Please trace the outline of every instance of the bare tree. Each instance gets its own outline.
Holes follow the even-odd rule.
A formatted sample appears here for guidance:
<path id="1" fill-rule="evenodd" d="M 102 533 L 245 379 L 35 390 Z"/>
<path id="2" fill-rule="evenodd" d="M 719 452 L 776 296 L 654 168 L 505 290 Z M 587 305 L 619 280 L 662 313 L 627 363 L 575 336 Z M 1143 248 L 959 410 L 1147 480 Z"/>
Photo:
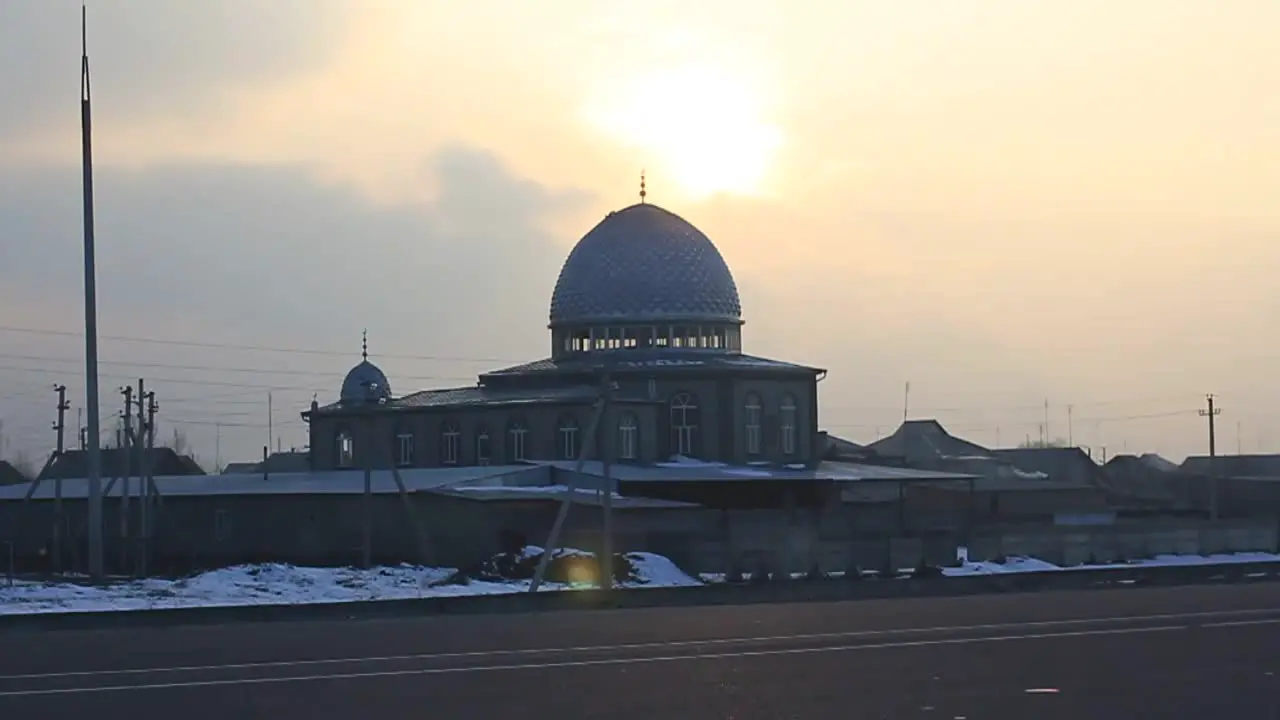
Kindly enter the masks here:
<path id="1" fill-rule="evenodd" d="M 170 439 L 163 443 L 163 446 L 172 449 L 176 454 L 188 456 L 199 465 L 199 457 L 193 450 L 189 441 L 185 433 L 178 428 L 174 426 Z"/>
<path id="2" fill-rule="evenodd" d="M 13 454 L 8 462 L 24 476 L 28 478 L 34 478 L 39 470 L 27 452 L 19 451 Z"/>
<path id="3" fill-rule="evenodd" d="M 189 442 L 185 434 L 179 429 L 175 427 L 172 432 L 172 437 L 163 445 L 173 450 L 178 455 L 186 454 L 190 447 Z"/>
<path id="4" fill-rule="evenodd" d="M 1067 440 L 1060 438 L 1054 439 L 1030 439 L 1018 444 L 1018 448 L 1027 449 L 1067 448 L 1068 446 Z"/>

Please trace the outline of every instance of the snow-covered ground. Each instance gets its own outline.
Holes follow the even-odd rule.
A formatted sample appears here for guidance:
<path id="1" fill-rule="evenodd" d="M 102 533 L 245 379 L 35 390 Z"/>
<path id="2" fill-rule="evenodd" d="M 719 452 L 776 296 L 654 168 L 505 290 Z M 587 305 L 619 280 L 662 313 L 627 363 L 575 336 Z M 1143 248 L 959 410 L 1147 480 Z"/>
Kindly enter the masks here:
<path id="1" fill-rule="evenodd" d="M 1073 566 L 1061 566 L 1032 557 L 1011 556 L 1003 563 L 987 561 L 969 561 L 966 547 L 960 547 L 957 553 L 957 566 L 940 568 L 945 577 L 960 577 L 978 575 L 1057 571 L 1091 570 L 1180 565 L 1218 565 L 1266 562 L 1280 562 L 1280 554 L 1252 552 L 1207 555 L 1158 555 L 1152 558 L 1131 561 L 1126 563 L 1092 564 Z M 722 573 L 703 573 L 698 576 L 705 583 L 712 584 L 725 582 L 726 576 Z M 835 579 L 846 577 L 846 572 L 831 572 L 824 575 L 828 578 Z M 913 572 L 915 568 L 901 568 L 900 572 L 904 578 Z M 808 574 L 800 572 L 791 574 L 792 579 L 803 579 Z M 864 571 L 864 575 L 875 575 L 875 571 Z M 744 575 L 744 579 L 750 579 L 749 573 Z"/>
<path id="2" fill-rule="evenodd" d="M 1205 555 L 1158 555 L 1152 558 L 1131 561 L 1126 563 L 1090 564 L 1064 567 L 1031 557 L 1010 556 L 1004 564 L 984 561 L 971 562 L 962 554 L 958 559 L 961 564 L 957 567 L 942 568 L 944 575 L 951 576 L 1029 572 L 1089 570 L 1119 568 L 1234 564 L 1264 562 L 1280 562 L 1280 555 L 1258 552 Z"/>
<path id="3" fill-rule="evenodd" d="M 528 590 L 529 581 L 485 582 L 473 580 L 463 583 L 453 582 L 454 569 L 405 565 L 364 570 L 351 568 L 309 568 L 278 564 L 233 566 L 178 580 L 153 579 L 122 581 L 98 587 L 85 584 L 18 581 L 8 587 L 0 577 L 0 614 L 141 610 L 220 606 L 305 604 L 517 593 Z M 638 580 L 622 583 L 623 587 L 668 587 L 698 585 L 702 584 L 682 572 L 667 558 L 647 553 L 626 553 Z M 549 591 L 571 589 L 568 585 L 547 583 L 541 588 Z M 567 554 L 587 554 L 571 550 Z"/>
<path id="4" fill-rule="evenodd" d="M 404 565 L 363 570 L 351 568 L 309 568 L 278 564 L 234 566 L 178 580 L 129 580 L 98 586 L 68 582 L 40 582 L 16 581 L 11 587 L 0 580 L 0 614 L 144 610 L 218 606 L 306 604 L 518 593 L 529 590 L 528 580 L 493 582 L 473 580 L 457 582 L 454 569 Z M 946 576 L 1082 570 L 1142 566 L 1193 565 L 1280 562 L 1280 555 L 1260 552 L 1213 555 L 1166 555 L 1120 564 L 1063 567 L 1030 557 L 1009 557 L 1005 563 L 968 561 L 965 549 L 961 548 L 955 567 L 941 568 Z M 693 586 L 724 581 L 723 574 L 702 574 L 699 580 L 688 576 L 665 557 L 648 553 L 626 553 L 637 579 L 621 585 L 630 588 Z M 542 590 L 551 591 L 573 589 L 567 584 L 545 583 Z M 557 555 L 590 555 L 569 548 Z M 542 549 L 530 547 L 524 551 L 525 557 L 540 553 Z M 830 573 L 828 577 L 841 577 L 845 573 Z"/>

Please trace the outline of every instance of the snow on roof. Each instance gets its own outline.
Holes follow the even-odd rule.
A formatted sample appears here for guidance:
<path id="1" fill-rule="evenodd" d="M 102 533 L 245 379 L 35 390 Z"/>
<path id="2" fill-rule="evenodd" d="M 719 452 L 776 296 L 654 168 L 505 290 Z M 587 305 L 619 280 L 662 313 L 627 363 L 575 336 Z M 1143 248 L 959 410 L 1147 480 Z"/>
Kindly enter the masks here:
<path id="1" fill-rule="evenodd" d="M 966 480 L 975 476 L 971 475 L 842 462 L 823 462 L 815 469 L 796 464 L 782 465 L 732 465 L 727 463 L 677 458 L 671 461 L 649 465 L 614 464 L 610 468 L 610 476 L 617 482 L 711 482 L 720 481 L 785 480 L 801 482 L 895 482 L 954 480 Z M 582 474 L 599 477 L 603 476 L 603 467 L 597 460 L 583 463 Z M 550 461 L 543 464 L 555 467 L 558 472 L 573 472 L 576 466 L 574 461 Z"/>
<path id="2" fill-rule="evenodd" d="M 247 474 L 192 476 L 162 476 L 153 478 L 161 497 L 182 496 L 306 494 L 361 494 L 364 490 L 364 473 L 360 470 L 269 474 L 265 480 L 262 474 Z M 416 492 L 485 479 L 506 476 L 531 476 L 524 479 L 530 484 L 549 484 L 550 478 L 545 468 L 534 465 L 500 465 L 474 467 L 402 469 L 398 472 L 408 492 Z M 371 489 L 374 494 L 386 494 L 399 492 L 391 470 L 373 470 L 371 474 Z M 62 479 L 62 490 L 64 498 L 84 498 L 87 494 L 87 481 L 83 478 Z M 0 487 L 0 501 L 21 500 L 30 487 L 29 483 Z M 53 499 L 56 485 L 51 479 L 40 482 L 33 499 Z M 125 483 L 117 481 L 111 487 L 111 497 L 119 497 Z M 103 489 L 111 482 L 108 478 L 103 478 Z M 132 485 L 136 492 L 136 480 Z"/>

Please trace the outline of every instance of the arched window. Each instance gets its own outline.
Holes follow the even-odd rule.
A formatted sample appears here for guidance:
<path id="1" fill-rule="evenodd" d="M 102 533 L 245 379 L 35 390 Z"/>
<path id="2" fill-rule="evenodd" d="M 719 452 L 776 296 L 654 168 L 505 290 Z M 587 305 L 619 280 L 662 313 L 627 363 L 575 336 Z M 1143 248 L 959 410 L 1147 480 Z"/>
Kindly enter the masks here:
<path id="1" fill-rule="evenodd" d="M 336 438 L 337 467 L 342 468 L 349 468 L 353 467 L 355 458 L 354 451 L 355 451 L 353 435 L 349 429 L 341 428 L 338 432 Z"/>
<path id="2" fill-rule="evenodd" d="M 671 450 L 674 454 L 692 456 L 696 451 L 697 432 L 699 421 L 696 400 L 690 393 L 678 393 L 673 398 L 670 405 Z"/>
<path id="3" fill-rule="evenodd" d="M 461 434 L 458 425 L 452 421 L 445 421 L 441 427 L 440 442 L 440 463 L 446 465 L 456 465 L 459 461 L 459 454 Z"/>
<path id="4" fill-rule="evenodd" d="M 414 445 L 414 436 L 411 429 L 402 425 L 397 430 L 395 438 L 395 459 L 397 466 L 404 467 L 409 467 L 413 465 L 415 460 Z"/>
<path id="5" fill-rule="evenodd" d="M 745 448 L 748 455 L 759 455 L 762 451 L 762 405 L 760 396 L 752 391 L 746 395 L 744 406 L 744 416 Z"/>
<path id="6" fill-rule="evenodd" d="M 622 460 L 635 460 L 638 455 L 638 421 L 634 413 L 626 412 L 620 416 L 618 423 L 618 458 Z"/>
<path id="7" fill-rule="evenodd" d="M 476 463 L 479 465 L 486 465 L 490 464 L 492 452 L 490 435 L 487 427 L 482 426 L 477 432 L 476 439 Z"/>
<path id="8" fill-rule="evenodd" d="M 527 459 L 526 451 L 528 430 L 521 420 L 513 420 L 508 424 L 507 433 L 506 460 L 510 462 L 521 461 Z"/>
<path id="9" fill-rule="evenodd" d="M 557 454 L 560 459 L 569 460 L 576 460 L 580 451 L 579 438 L 580 434 L 578 422 L 571 415 L 560 418 L 557 429 L 558 437 Z"/>
<path id="10" fill-rule="evenodd" d="M 792 394 L 786 394 L 782 398 L 780 406 L 780 418 L 781 450 L 784 455 L 795 455 L 797 450 L 797 408 L 795 398 Z"/>

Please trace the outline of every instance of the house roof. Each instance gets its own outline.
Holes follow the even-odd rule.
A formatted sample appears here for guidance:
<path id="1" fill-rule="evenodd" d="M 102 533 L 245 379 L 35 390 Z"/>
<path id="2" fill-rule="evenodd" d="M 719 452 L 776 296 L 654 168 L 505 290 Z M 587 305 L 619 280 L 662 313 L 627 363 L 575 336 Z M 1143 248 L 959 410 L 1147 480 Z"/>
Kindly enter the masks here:
<path id="1" fill-rule="evenodd" d="M 474 386 L 423 390 L 379 404 L 377 408 L 388 411 L 402 411 L 431 408 L 446 409 L 459 409 L 489 407 L 507 408 L 548 404 L 579 403 L 585 404 L 594 403 L 599 397 L 600 391 L 598 385 L 577 385 L 530 388 L 513 388 Z M 341 403 L 334 403 L 315 409 L 320 413 L 342 413 L 353 409 Z M 614 403 L 650 403 L 650 399 L 619 394 L 612 399 Z"/>
<path id="2" fill-rule="evenodd" d="M 1069 472 L 1073 465 L 1091 475 L 1100 474 L 1100 466 L 1084 451 L 1078 447 L 1036 447 L 1028 448 L 998 449 L 991 452 L 994 457 L 1010 462 L 1020 469 L 1043 473 L 1051 480 Z"/>
<path id="3" fill-rule="evenodd" d="M 770 464 L 736 465 L 714 462 L 687 461 L 643 465 L 615 464 L 610 466 L 610 475 L 617 482 L 718 482 L 784 481 L 838 483 L 875 482 L 919 482 L 949 480 L 966 480 L 974 476 L 961 474 L 842 462 L 821 462 L 817 468 L 809 468 L 799 465 L 774 465 Z M 603 477 L 603 465 L 598 461 L 583 462 L 582 474 L 598 477 Z M 555 467 L 558 471 L 572 473 L 576 465 L 575 461 L 548 461 L 539 463 Z"/>
<path id="4" fill-rule="evenodd" d="M 1211 470 L 1221 476 L 1280 477 L 1280 454 L 1254 454 L 1250 455 L 1219 455 L 1212 459 L 1207 456 L 1193 456 L 1186 458 L 1180 467 L 1183 471 L 1199 475 L 1209 475 Z"/>
<path id="5" fill-rule="evenodd" d="M 161 497 L 308 494 L 362 494 L 364 487 L 364 473 L 359 470 L 273 474 L 264 480 L 260 474 L 234 474 L 187 476 L 156 476 L 154 480 Z M 525 464 L 464 467 L 407 469 L 398 472 L 408 492 L 416 492 L 507 475 L 526 475 L 524 482 L 531 485 L 550 484 L 550 474 L 545 467 Z M 371 472 L 371 485 L 373 494 L 391 494 L 399 491 L 391 470 L 376 470 Z M 69 478 L 62 481 L 64 498 L 84 498 L 87 493 L 87 481 L 83 478 Z M 22 499 L 28 489 L 24 486 L 0 487 L 0 501 Z M 53 482 L 40 482 L 32 499 L 52 499 L 54 491 Z M 124 486 L 118 482 L 112 488 L 111 496 L 118 497 Z"/>
<path id="6" fill-rule="evenodd" d="M 156 447 L 144 452 L 146 459 L 145 465 L 151 469 L 153 475 L 204 475 L 205 471 L 189 456 L 179 454 L 169 447 Z M 55 458 L 40 475 L 41 479 L 60 478 L 84 478 L 88 473 L 88 453 L 84 450 L 67 450 Z M 101 476 L 106 477 L 129 475 L 136 476 L 141 474 L 136 455 L 131 449 L 117 448 L 104 448 L 100 450 Z"/>
<path id="7" fill-rule="evenodd" d="M 924 464 L 943 459 L 959 459 L 969 457 L 991 457 L 990 451 L 976 444 L 956 437 L 947 432 L 936 419 L 906 421 L 891 435 L 870 444 L 865 447 L 883 456 L 906 458 L 911 464 Z"/>
<path id="8" fill-rule="evenodd" d="M 0 485 L 12 485 L 26 483 L 31 480 L 20 470 L 11 463 L 7 461 L 0 460 Z"/>
<path id="9" fill-rule="evenodd" d="M 305 451 L 282 451 L 269 454 L 266 463 L 266 471 L 271 474 L 307 472 L 310 468 L 310 453 Z M 221 474 L 235 474 L 254 473 L 261 474 L 263 470 L 263 461 L 247 462 L 230 463 L 222 469 Z"/>

